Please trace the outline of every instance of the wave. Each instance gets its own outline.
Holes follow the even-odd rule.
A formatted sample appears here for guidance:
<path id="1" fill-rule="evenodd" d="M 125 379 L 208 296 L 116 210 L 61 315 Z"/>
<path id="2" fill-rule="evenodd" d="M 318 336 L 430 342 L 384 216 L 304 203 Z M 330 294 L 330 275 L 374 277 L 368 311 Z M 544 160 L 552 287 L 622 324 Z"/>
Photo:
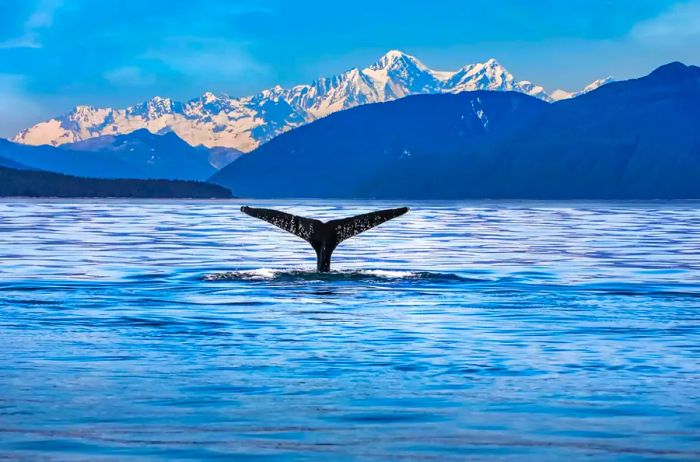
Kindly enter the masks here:
<path id="1" fill-rule="evenodd" d="M 422 280 L 439 281 L 482 282 L 484 281 L 463 277 L 455 274 L 421 271 L 389 270 L 374 269 L 370 270 L 348 271 L 332 271 L 328 273 L 321 273 L 313 271 L 277 269 L 267 268 L 254 269 L 206 274 L 200 278 L 204 281 L 212 282 L 219 281 L 347 281 L 381 281 L 404 280 Z"/>
<path id="2" fill-rule="evenodd" d="M 471 290 L 484 290 L 492 293 L 503 292 L 532 292 L 585 293 L 614 296 L 629 296 L 699 298 L 700 294 L 696 285 L 679 283 L 669 284 L 648 284 L 617 282 L 605 282 L 570 284 L 562 284 L 552 280 L 546 273 L 535 278 L 529 273 L 525 278 L 523 273 L 512 274 L 501 277 L 489 277 L 485 274 L 478 277 L 446 272 L 374 269 L 362 270 L 339 270 L 326 273 L 321 273 L 310 270 L 262 268 L 204 274 L 197 277 L 202 282 L 268 282 L 305 283 L 321 282 L 342 283 L 346 282 L 369 283 L 400 283 L 409 285 L 421 283 L 434 284 L 468 284 Z"/>

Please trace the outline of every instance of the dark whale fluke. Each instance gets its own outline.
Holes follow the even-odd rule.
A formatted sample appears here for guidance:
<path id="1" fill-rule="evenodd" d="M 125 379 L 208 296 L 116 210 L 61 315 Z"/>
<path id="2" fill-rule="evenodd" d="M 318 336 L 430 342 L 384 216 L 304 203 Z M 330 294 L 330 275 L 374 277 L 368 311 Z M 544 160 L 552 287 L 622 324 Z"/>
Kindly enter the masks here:
<path id="1" fill-rule="evenodd" d="M 251 216 L 268 222 L 309 242 L 316 252 L 317 256 L 317 272 L 329 272 L 331 256 L 337 245 L 343 241 L 392 219 L 402 215 L 410 210 L 406 207 L 377 211 L 352 217 L 324 222 L 318 220 L 301 217 L 282 212 L 276 210 L 243 206 L 240 211 Z"/>

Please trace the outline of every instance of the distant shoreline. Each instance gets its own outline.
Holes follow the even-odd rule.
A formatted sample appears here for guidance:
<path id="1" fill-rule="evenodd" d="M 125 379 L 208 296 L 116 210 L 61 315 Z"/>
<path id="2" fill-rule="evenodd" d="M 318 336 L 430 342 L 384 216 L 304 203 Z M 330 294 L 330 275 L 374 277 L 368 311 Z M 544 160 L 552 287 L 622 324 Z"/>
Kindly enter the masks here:
<path id="1" fill-rule="evenodd" d="M 618 204 L 622 206 L 647 206 L 669 204 L 686 204 L 693 207 L 700 206 L 700 199 L 696 198 L 684 199 L 490 199 L 486 198 L 480 199 L 471 198 L 459 199 L 403 199 L 399 198 L 383 199 L 370 199 L 364 198 L 356 199 L 334 198 L 261 198 L 239 197 L 139 197 L 111 196 L 6 196 L 0 195 L 0 201 L 19 200 L 36 200 L 59 201 L 68 199 L 86 201 L 94 200 L 117 201 L 127 201 L 131 199 L 147 202 L 172 201 L 214 201 L 250 204 L 284 204 L 295 205 L 320 204 L 343 205 L 380 203 L 416 206 L 415 204 L 428 204 L 432 205 L 441 204 L 449 205 L 458 204 L 472 204 L 476 207 L 483 206 L 535 206 L 539 204 L 546 207 L 569 207 L 576 204 Z"/>
<path id="2" fill-rule="evenodd" d="M 183 180 L 148 179 L 109 179 L 80 177 L 39 170 L 23 170 L 0 166 L 0 197 L 51 198 L 86 198 L 157 199 L 229 199 L 235 197 L 227 187 L 199 181 Z"/>

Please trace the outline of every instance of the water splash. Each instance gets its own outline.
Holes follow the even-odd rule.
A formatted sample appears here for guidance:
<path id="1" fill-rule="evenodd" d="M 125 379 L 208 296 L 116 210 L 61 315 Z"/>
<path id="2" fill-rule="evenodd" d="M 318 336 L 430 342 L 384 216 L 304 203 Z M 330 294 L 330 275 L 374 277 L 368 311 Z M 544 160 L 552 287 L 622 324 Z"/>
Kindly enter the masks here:
<path id="1" fill-rule="evenodd" d="M 438 282 L 457 281 L 462 282 L 481 281 L 477 279 L 463 277 L 455 274 L 423 271 L 379 270 L 380 269 L 353 271 L 332 271 L 328 273 L 321 273 L 314 271 L 273 269 L 272 267 L 255 269 L 206 274 L 200 278 L 204 281 L 212 282 L 217 281 L 340 281 L 354 281 L 358 282 L 365 281 L 373 281 L 380 282 L 396 280 L 411 281 L 434 281 Z"/>

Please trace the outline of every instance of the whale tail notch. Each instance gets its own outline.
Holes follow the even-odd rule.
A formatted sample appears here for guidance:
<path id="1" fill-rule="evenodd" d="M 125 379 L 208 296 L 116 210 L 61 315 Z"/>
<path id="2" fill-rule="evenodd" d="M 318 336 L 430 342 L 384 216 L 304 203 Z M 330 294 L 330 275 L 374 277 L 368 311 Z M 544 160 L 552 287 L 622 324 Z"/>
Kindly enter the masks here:
<path id="1" fill-rule="evenodd" d="M 325 222 L 298 216 L 271 209 L 249 207 L 245 206 L 240 210 L 248 215 L 268 222 L 309 242 L 316 252 L 317 256 L 317 272 L 329 272 L 332 253 L 341 242 L 408 212 L 410 208 L 404 207 L 377 211 L 342 219 Z"/>

